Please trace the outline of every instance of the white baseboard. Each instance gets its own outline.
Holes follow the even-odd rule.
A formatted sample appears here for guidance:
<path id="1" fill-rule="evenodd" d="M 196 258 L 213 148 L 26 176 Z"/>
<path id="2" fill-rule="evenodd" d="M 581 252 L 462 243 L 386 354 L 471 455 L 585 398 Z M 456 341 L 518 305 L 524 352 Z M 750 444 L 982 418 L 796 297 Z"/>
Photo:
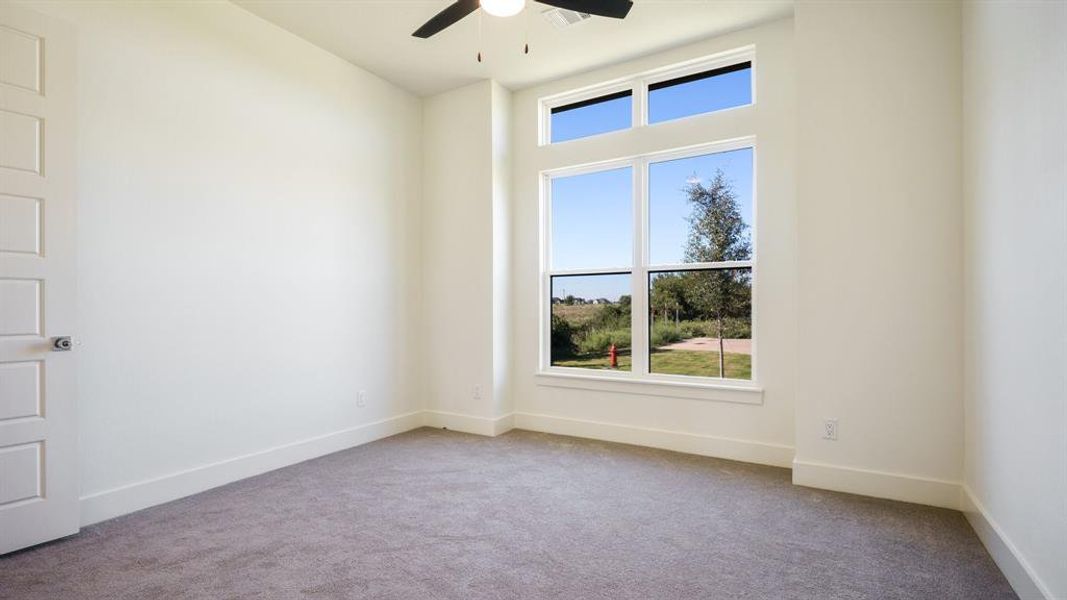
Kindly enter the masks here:
<path id="1" fill-rule="evenodd" d="M 961 509 L 982 542 L 1019 597 L 1023 599 L 1053 599 L 1052 593 L 1025 559 L 1015 545 L 974 495 L 968 485 L 964 484 L 961 491 Z"/>
<path id="2" fill-rule="evenodd" d="M 960 483 L 943 480 L 812 462 L 793 460 L 793 484 L 861 495 L 954 509 L 959 509 Z"/>
<path id="3" fill-rule="evenodd" d="M 515 416 L 513 412 L 508 414 L 494 420 L 493 431 L 494 436 L 500 435 L 509 431 L 515 428 Z"/>
<path id="4" fill-rule="evenodd" d="M 85 526 L 194 494 L 242 479 L 418 428 L 423 425 L 423 411 L 418 411 L 237 457 L 163 476 L 88 495 L 80 499 L 81 525 Z"/>
<path id="5" fill-rule="evenodd" d="M 446 428 L 450 430 L 492 437 L 501 434 L 514 428 L 514 416 L 510 414 L 495 418 L 492 418 L 441 411 L 428 410 L 424 413 L 424 424 L 431 427 Z"/>
<path id="6" fill-rule="evenodd" d="M 568 418 L 542 414 L 514 413 L 515 428 L 535 431 L 658 448 L 692 454 L 788 468 L 794 456 L 794 447 L 682 432 Z"/>

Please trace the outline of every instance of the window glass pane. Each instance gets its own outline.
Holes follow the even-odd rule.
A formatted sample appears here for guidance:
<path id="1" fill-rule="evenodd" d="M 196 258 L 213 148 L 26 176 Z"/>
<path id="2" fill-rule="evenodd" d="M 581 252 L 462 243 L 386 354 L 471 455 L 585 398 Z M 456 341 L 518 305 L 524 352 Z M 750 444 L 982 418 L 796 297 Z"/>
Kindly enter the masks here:
<path id="1" fill-rule="evenodd" d="M 626 91 L 558 107 L 551 109 L 551 143 L 561 142 L 618 130 L 630 128 L 632 124 L 632 91 Z"/>
<path id="2" fill-rule="evenodd" d="M 649 85 L 648 103 L 649 123 L 654 123 L 750 104 L 751 100 L 751 63 L 747 62 L 739 64 Z"/>
<path id="3" fill-rule="evenodd" d="M 751 380 L 752 337 L 751 332 L 751 304 L 752 284 L 751 269 L 733 269 L 663 272 L 651 273 L 649 277 L 650 341 L 650 372 L 654 373 Z"/>
<path id="4" fill-rule="evenodd" d="M 633 261 L 632 248 L 632 168 L 623 168 L 566 177 L 559 177 L 551 179 L 551 269 L 558 270 L 630 267 Z"/>
<path id="5" fill-rule="evenodd" d="M 675 264 L 689 262 L 712 262 L 728 260 L 749 260 L 752 254 L 751 237 L 753 218 L 753 152 L 751 148 L 735 150 L 649 164 L 649 254 L 651 264 Z"/>
<path id="6" fill-rule="evenodd" d="M 626 274 L 555 276 L 551 278 L 551 336 L 550 363 L 554 366 L 631 371 L 631 274 Z M 612 346 L 615 357 L 613 367 Z"/>

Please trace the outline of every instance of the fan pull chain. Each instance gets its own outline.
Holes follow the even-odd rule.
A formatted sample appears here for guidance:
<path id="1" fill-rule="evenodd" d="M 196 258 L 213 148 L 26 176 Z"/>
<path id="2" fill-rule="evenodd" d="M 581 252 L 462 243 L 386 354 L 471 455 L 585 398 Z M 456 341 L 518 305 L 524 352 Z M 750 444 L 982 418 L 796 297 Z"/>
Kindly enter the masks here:
<path id="1" fill-rule="evenodd" d="M 482 25 L 482 11 L 479 10 L 477 15 L 478 23 L 478 42 L 477 63 L 483 63 L 483 58 L 481 50 L 483 46 Z"/>
<path id="2" fill-rule="evenodd" d="M 529 52 L 529 15 L 532 8 L 528 5 L 523 8 L 524 30 L 524 43 L 523 54 L 528 56 Z"/>

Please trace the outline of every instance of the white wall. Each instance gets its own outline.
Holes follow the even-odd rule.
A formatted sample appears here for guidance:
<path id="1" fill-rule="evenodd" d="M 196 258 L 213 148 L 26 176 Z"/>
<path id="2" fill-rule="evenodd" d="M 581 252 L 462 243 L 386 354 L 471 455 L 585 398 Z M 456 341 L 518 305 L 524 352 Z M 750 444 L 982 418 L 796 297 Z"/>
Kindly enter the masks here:
<path id="1" fill-rule="evenodd" d="M 796 6 L 798 145 L 798 312 L 795 483 L 956 507 L 962 460 L 962 247 L 960 151 L 960 8 L 953 2 L 843 2 L 801 1 Z M 827 418 L 839 419 L 838 441 L 822 440 L 822 421 Z"/>
<path id="2" fill-rule="evenodd" d="M 78 27 L 79 111 L 79 403 L 82 494 L 106 504 L 109 490 L 123 487 L 124 508 L 99 507 L 91 520 L 192 491 L 183 485 L 133 500 L 142 482 L 401 415 L 419 409 L 412 385 L 412 318 L 418 298 L 418 280 L 411 277 L 419 249 L 420 100 L 227 2 L 113 3 L 32 3 L 28 6 L 73 22 Z M 367 390 L 367 407 L 356 407 L 357 391 Z M 260 455 L 257 469 L 276 466 Z"/>
<path id="3" fill-rule="evenodd" d="M 700 453 L 787 466 L 792 458 L 795 343 L 795 210 L 793 188 L 794 130 L 792 20 L 784 20 L 517 92 L 513 98 L 512 134 L 514 139 L 512 223 L 514 332 L 513 389 L 518 427 L 653 445 Z M 622 384 L 626 392 L 553 387 L 535 375 L 539 367 L 539 171 L 740 137 L 757 136 L 757 286 L 755 299 L 758 382 L 764 389 L 761 405 L 715 401 L 722 393 L 707 392 L 704 399 L 656 396 L 637 384 Z M 559 145 L 538 147 L 538 98 L 638 74 L 647 70 L 743 47 L 755 44 L 757 105 L 649 127 L 644 131 L 622 131 Z"/>
<path id="4" fill-rule="evenodd" d="M 964 5 L 964 166 L 966 233 L 966 455 L 965 480 L 969 517 L 1022 598 L 1038 598 L 1037 587 L 1049 598 L 1067 598 L 1067 328 L 1067 117 L 1067 4 L 1046 2 L 969 2 Z"/>
<path id="5" fill-rule="evenodd" d="M 507 380 L 508 347 L 507 252 L 509 241 L 507 215 L 507 159 L 510 148 L 506 122 L 510 93 L 496 83 L 487 80 L 424 99 L 422 270 L 422 314 L 420 340 L 423 382 L 430 424 L 477 433 L 493 434 L 506 424 L 496 422 L 511 412 Z"/>
<path id="6" fill-rule="evenodd" d="M 512 225 L 511 220 L 511 164 L 512 148 L 511 125 L 511 92 L 493 80 L 491 84 L 492 136 L 492 195 L 493 235 L 492 255 L 493 267 L 493 378 L 492 401 L 490 416 L 503 421 L 496 426 L 496 433 L 510 428 L 512 423 L 507 416 L 514 412 L 514 405 L 511 387 L 511 361 L 513 345 L 512 327 L 511 264 Z"/>

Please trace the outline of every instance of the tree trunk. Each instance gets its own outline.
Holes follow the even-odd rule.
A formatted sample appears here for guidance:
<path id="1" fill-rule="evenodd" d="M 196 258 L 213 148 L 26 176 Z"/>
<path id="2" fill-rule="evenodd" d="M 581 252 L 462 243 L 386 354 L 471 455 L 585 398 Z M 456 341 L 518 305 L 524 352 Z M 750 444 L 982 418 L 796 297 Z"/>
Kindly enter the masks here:
<path id="1" fill-rule="evenodd" d="M 719 351 L 719 360 L 720 378 L 725 378 L 725 361 L 724 352 L 723 329 L 722 318 L 717 319 Z"/>

